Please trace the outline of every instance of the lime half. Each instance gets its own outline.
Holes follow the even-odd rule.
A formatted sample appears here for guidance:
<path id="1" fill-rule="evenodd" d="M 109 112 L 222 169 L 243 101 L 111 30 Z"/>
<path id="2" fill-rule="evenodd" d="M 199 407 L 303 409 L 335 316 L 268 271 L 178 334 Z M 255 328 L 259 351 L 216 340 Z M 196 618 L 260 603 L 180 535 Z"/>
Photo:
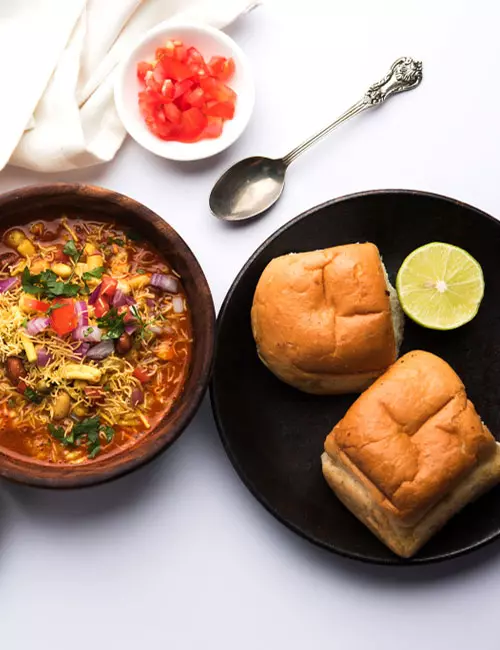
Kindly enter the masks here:
<path id="1" fill-rule="evenodd" d="M 423 246 L 413 251 L 404 261 L 397 275 L 396 286 L 401 305 L 405 313 L 414 321 L 427 328 L 439 330 L 449 330 L 457 328 L 472 320 L 477 313 L 484 294 L 484 279 L 481 266 L 469 253 L 460 248 L 446 243 L 434 242 Z"/>

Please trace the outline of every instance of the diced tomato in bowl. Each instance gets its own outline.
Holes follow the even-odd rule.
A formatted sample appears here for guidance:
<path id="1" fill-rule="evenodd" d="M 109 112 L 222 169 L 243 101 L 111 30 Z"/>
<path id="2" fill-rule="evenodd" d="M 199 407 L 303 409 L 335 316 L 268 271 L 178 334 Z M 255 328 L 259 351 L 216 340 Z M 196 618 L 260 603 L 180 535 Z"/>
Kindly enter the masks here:
<path id="1" fill-rule="evenodd" d="M 131 52 L 121 68 L 115 88 L 115 95 L 117 110 L 127 130 L 137 142 L 158 155 L 177 160 L 191 160 L 205 158 L 225 149 L 237 139 L 247 125 L 253 108 L 254 90 L 252 75 L 244 54 L 227 35 L 213 28 L 200 25 L 169 25 L 165 23 L 151 30 Z"/>
<path id="2" fill-rule="evenodd" d="M 189 47 L 179 40 L 168 39 L 164 46 L 156 48 L 155 61 L 140 61 L 137 65 L 137 76 L 144 86 L 138 96 L 139 108 L 149 130 L 161 139 L 185 142 L 194 142 L 207 138 L 218 138 L 222 132 L 224 121 L 233 119 L 238 94 L 223 82 L 230 80 L 235 71 L 235 63 L 231 57 L 215 56 L 207 63 L 201 53 L 194 47 Z M 211 129 L 207 130 L 209 117 L 220 118 L 215 127 L 213 121 Z"/>

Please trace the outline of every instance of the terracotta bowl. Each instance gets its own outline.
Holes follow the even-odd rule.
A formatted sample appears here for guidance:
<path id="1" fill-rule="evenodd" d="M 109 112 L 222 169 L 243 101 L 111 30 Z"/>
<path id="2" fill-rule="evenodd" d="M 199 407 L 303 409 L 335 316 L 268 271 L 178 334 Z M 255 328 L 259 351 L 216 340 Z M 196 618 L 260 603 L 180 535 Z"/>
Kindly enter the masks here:
<path id="1" fill-rule="evenodd" d="M 211 369 L 214 346 L 215 314 L 211 292 L 200 265 L 187 245 L 174 229 L 148 208 L 125 196 L 102 188 L 85 185 L 61 183 L 22 188 L 0 196 L 0 230 L 15 224 L 30 222 L 37 218 L 57 217 L 64 213 L 84 220 L 91 216 L 92 220 L 111 218 L 120 224 L 131 227 L 154 245 L 181 275 L 192 317 L 194 345 L 191 366 L 183 391 L 173 408 L 160 422 L 155 429 L 128 448 L 94 460 L 84 465 L 58 465 L 38 461 L 0 447 L 0 475 L 14 481 L 47 488 L 71 488 L 87 486 L 110 480 L 129 472 L 151 460 L 176 440 L 197 412 L 207 387 Z"/>

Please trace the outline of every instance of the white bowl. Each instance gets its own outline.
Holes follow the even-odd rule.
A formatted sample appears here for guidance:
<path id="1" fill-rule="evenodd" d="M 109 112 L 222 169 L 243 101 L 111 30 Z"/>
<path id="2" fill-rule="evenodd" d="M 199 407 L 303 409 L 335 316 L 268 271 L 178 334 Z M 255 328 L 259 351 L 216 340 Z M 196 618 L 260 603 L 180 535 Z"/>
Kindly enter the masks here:
<path id="1" fill-rule="evenodd" d="M 126 129 L 133 139 L 145 148 L 158 155 L 171 160 L 185 161 L 203 159 L 219 153 L 235 142 L 247 126 L 253 109 L 255 92 L 253 78 L 247 57 L 233 40 L 224 33 L 214 28 L 202 25 L 178 23 L 167 21 L 158 25 L 148 32 L 134 47 L 119 66 L 115 86 L 115 102 L 118 113 Z M 228 84 L 238 95 L 233 119 L 224 122 L 222 134 L 218 138 L 189 143 L 162 140 L 149 131 L 139 110 L 138 101 L 138 92 L 144 88 L 136 74 L 137 64 L 143 60 L 153 60 L 156 48 L 162 46 L 169 39 L 180 39 L 187 45 L 196 47 L 206 60 L 215 55 L 233 57 L 235 64 L 235 74 Z"/>

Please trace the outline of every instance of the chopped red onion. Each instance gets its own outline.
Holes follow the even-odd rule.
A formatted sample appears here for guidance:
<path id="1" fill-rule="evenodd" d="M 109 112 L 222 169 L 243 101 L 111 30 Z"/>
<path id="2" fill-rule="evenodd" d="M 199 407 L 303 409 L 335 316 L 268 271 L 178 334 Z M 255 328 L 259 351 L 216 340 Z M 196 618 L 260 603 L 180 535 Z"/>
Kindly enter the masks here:
<path id="1" fill-rule="evenodd" d="M 146 301 L 147 306 L 151 309 L 155 309 L 156 304 L 154 300 L 151 298 L 147 298 Z"/>
<path id="2" fill-rule="evenodd" d="M 20 278 L 16 277 L 12 277 L 6 279 L 0 280 L 0 293 L 4 293 L 8 291 L 18 284 Z"/>
<path id="3" fill-rule="evenodd" d="M 90 349 L 87 353 L 87 358 L 94 360 L 102 360 L 104 359 L 114 352 L 114 344 L 112 340 L 105 340 Z"/>
<path id="4" fill-rule="evenodd" d="M 102 286 L 101 282 L 93 291 L 90 295 L 87 303 L 93 306 L 99 297 Z"/>
<path id="5" fill-rule="evenodd" d="M 92 343 L 96 343 L 101 341 L 102 336 L 102 332 L 99 328 L 94 326 L 90 326 L 88 325 L 77 327 L 74 331 L 72 336 L 74 340 L 78 340 Z"/>
<path id="6" fill-rule="evenodd" d="M 87 326 L 89 322 L 88 315 L 88 309 L 86 301 L 77 301 L 75 304 L 75 311 L 77 316 L 78 322 L 78 327 Z"/>
<path id="7" fill-rule="evenodd" d="M 112 306 L 118 308 L 127 305 L 135 305 L 135 300 L 131 297 L 127 295 L 119 289 L 117 289 L 113 297 Z"/>
<path id="8" fill-rule="evenodd" d="M 129 335 L 133 334 L 136 330 L 137 328 L 137 326 L 131 323 L 125 325 L 125 332 Z"/>
<path id="9" fill-rule="evenodd" d="M 133 389 L 131 396 L 131 402 L 134 407 L 144 402 L 144 394 L 142 390 L 143 389 L 141 389 L 137 387 Z"/>
<path id="10" fill-rule="evenodd" d="M 46 329 L 50 326 L 50 319 L 47 317 L 37 317 L 27 322 L 26 331 L 30 336 L 35 336 Z"/>
<path id="11" fill-rule="evenodd" d="M 169 275 L 156 273 L 152 275 L 150 281 L 150 285 L 157 288 L 170 293 L 177 293 L 179 285 L 178 279 L 171 275 Z"/>
<path id="12" fill-rule="evenodd" d="M 74 350 L 74 354 L 78 357 L 83 358 L 85 357 L 90 348 L 90 344 L 86 342 L 82 342 L 79 347 Z"/>
<path id="13" fill-rule="evenodd" d="M 42 348 L 38 348 L 37 351 L 37 365 L 40 367 L 44 367 L 48 365 L 52 360 L 53 358 L 52 356 L 46 349 Z"/>
<path id="14" fill-rule="evenodd" d="M 180 296 L 174 296 L 172 299 L 173 311 L 178 314 L 183 313 L 185 309 L 184 306 L 184 299 Z"/>

